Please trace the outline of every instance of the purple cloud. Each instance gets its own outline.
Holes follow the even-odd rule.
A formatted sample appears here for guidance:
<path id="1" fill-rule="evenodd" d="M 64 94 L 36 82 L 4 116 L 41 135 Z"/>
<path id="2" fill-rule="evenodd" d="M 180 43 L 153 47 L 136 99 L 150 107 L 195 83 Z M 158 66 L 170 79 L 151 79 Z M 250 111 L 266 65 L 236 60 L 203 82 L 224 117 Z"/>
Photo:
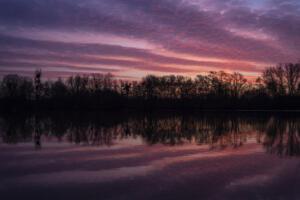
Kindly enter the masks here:
<path id="1" fill-rule="evenodd" d="M 123 71 L 150 72 L 154 71 L 165 73 L 198 73 L 209 68 L 251 72 L 256 73 L 262 70 L 262 66 L 266 66 L 280 62 L 295 61 L 299 60 L 300 50 L 300 17 L 299 13 L 300 5 L 298 1 L 292 0 L 285 1 L 281 0 L 248 1 L 234 0 L 140 0 L 116 0 L 104 1 L 96 0 L 92 1 L 76 0 L 1 0 L 0 5 L 0 44 L 2 48 L 0 54 L 0 70 L 9 72 L 9 67 L 23 63 L 39 63 L 46 71 L 52 68 L 59 69 L 59 62 L 67 63 L 68 69 L 79 70 L 75 66 L 83 65 L 92 69 L 96 66 L 100 71 L 119 70 L 120 76 Z M 58 41 L 55 37 L 47 38 L 40 36 L 38 31 L 64 33 L 71 37 L 74 32 L 82 32 L 82 38 L 87 37 L 87 33 L 112 35 L 128 39 L 132 44 L 136 41 L 141 40 L 151 44 L 151 48 L 134 48 L 122 43 L 113 45 L 109 44 L 105 41 L 83 42 L 78 37 L 78 41 Z M 32 30 L 37 32 L 36 37 L 27 38 Z M 120 56 L 128 59 L 119 59 Z M 98 55 L 102 58 L 94 58 Z"/>

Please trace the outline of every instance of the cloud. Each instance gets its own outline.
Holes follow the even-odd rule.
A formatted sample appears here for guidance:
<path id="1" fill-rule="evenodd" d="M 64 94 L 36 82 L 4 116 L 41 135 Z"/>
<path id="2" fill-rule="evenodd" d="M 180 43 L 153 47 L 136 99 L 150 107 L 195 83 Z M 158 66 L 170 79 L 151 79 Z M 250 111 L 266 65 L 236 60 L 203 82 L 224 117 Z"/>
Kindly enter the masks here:
<path id="1" fill-rule="evenodd" d="M 70 63 L 99 64 L 101 68 L 114 65 L 124 70 L 173 72 L 178 73 L 191 73 L 201 72 L 199 68 L 203 67 L 203 71 L 210 67 L 220 69 L 259 72 L 262 65 L 275 64 L 279 62 L 298 61 L 300 53 L 300 26 L 299 3 L 294 0 L 285 1 L 281 0 L 250 1 L 232 0 L 116 0 L 105 1 L 95 0 L 90 1 L 78 0 L 1 0 L 0 5 L 0 42 L 2 49 L 2 55 L 0 59 L 14 59 L 14 56 L 5 54 L 18 49 L 27 49 L 30 59 L 40 62 L 65 60 Z M 223 60 L 223 67 L 217 63 L 191 59 L 185 55 L 197 57 Z M 128 61 L 117 58 L 101 59 L 90 58 L 86 57 L 94 54 L 103 56 L 128 57 Z M 105 41 L 107 37 L 91 37 L 104 34 L 115 38 L 113 42 Z M 179 57 L 167 56 L 160 52 L 176 53 Z M 46 58 L 49 52 L 59 54 L 59 56 Z M 45 52 L 44 56 L 33 56 L 38 52 Z M 234 63 L 240 63 L 239 67 Z"/>

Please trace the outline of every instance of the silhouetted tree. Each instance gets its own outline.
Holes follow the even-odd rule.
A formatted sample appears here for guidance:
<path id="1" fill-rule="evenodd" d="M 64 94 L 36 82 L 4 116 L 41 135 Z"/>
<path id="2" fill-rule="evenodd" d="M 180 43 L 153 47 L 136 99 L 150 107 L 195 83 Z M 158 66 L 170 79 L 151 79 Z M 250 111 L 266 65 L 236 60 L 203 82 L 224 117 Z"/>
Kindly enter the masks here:
<path id="1" fill-rule="evenodd" d="M 294 95 L 296 94 L 300 79 L 300 64 L 298 63 L 294 64 L 292 63 L 288 63 L 286 64 L 280 64 L 275 67 L 270 67 L 266 69 L 263 73 L 263 79 L 270 94 L 274 96 L 279 95 L 286 95 L 284 94 Z"/>
<path id="2" fill-rule="evenodd" d="M 58 99 L 60 99 L 66 97 L 68 94 L 68 89 L 64 82 L 59 78 L 58 80 L 54 82 L 51 86 L 51 90 L 50 92 L 52 97 Z"/>
<path id="3" fill-rule="evenodd" d="M 288 91 L 290 95 L 295 95 L 298 89 L 297 87 L 298 87 L 300 79 L 300 63 L 292 64 L 294 63 L 289 63 L 284 65 L 284 70 L 286 81 Z"/>
<path id="4" fill-rule="evenodd" d="M 242 74 L 238 73 L 233 73 L 230 77 L 230 87 L 232 91 L 232 96 L 234 97 L 238 97 L 242 95 L 245 90 L 246 85 L 247 81 L 243 76 Z"/>
<path id="5" fill-rule="evenodd" d="M 25 100 L 31 99 L 33 92 L 33 86 L 32 81 L 24 77 L 20 77 L 19 75 L 7 75 L 3 77 L 1 84 L 1 92 L 2 98 L 16 99 L 20 99 Z"/>
<path id="6" fill-rule="evenodd" d="M 42 96 L 42 92 L 43 86 L 41 80 L 42 75 L 42 71 L 40 70 L 36 70 L 35 73 L 34 80 L 35 94 L 35 98 L 37 101 L 40 100 L 41 94 Z"/>
<path id="7" fill-rule="evenodd" d="M 97 108 L 108 109 L 117 109 L 129 107 L 132 108 L 180 108 L 229 109 L 300 109 L 300 64 L 287 63 L 265 69 L 260 77 L 254 82 L 250 82 L 241 73 L 228 73 L 223 71 L 215 72 L 210 72 L 206 75 L 198 75 L 193 79 L 189 77 L 177 75 L 160 76 L 150 75 L 145 77 L 140 81 L 130 81 L 118 80 L 111 74 L 101 74 L 79 75 L 71 76 L 65 80 L 59 79 L 52 81 L 42 81 L 42 73 L 39 69 L 35 73 L 33 80 L 17 75 L 10 75 L 4 76 L 1 82 L 0 101 L 3 103 L 1 109 L 6 108 L 30 108 L 34 105 L 47 108 L 93 109 Z"/>

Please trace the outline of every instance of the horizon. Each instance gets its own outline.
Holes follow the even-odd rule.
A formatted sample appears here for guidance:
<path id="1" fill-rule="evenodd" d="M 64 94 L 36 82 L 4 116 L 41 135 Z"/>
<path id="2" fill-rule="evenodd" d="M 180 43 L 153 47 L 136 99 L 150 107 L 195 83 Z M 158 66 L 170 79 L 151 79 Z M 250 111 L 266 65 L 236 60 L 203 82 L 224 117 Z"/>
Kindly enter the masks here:
<path id="1" fill-rule="evenodd" d="M 172 1 L 142 0 L 85 1 L 81 0 L 30 0 L 26 1 L 14 0 L 2 0 L 0 4 L 0 43 L 2 47 L 0 58 L 0 75 L 13 74 L 32 76 L 36 69 L 40 69 L 44 72 L 45 78 L 51 79 L 59 77 L 66 77 L 76 74 L 111 73 L 121 79 L 138 80 L 149 74 L 160 76 L 167 75 L 180 75 L 192 77 L 198 74 L 205 74 L 211 71 L 239 72 L 247 78 L 259 76 L 265 68 L 281 63 L 299 61 L 300 56 L 300 3 L 294 0 L 285 1 L 281 0 L 246 1 L 234 0 L 176 0 Z"/>
<path id="2" fill-rule="evenodd" d="M 0 162 L 0 192 L 3 199 L 18 200 L 22 199 L 65 200 L 113 200 L 220 199 L 224 200 L 241 199 L 300 199 L 299 185 L 300 153 L 300 0 L 0 0 Z"/>

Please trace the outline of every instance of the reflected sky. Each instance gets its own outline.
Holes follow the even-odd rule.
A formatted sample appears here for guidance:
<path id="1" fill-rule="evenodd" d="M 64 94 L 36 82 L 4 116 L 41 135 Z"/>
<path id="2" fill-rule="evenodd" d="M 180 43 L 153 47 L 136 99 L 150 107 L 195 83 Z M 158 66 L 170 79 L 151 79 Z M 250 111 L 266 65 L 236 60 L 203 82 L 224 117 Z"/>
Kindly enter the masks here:
<path id="1" fill-rule="evenodd" d="M 83 121 L 80 116 L 65 116 L 63 121 L 49 115 L 45 116 L 19 116 L 19 118 L 7 116 L 1 118 L 1 136 L 3 141 L 0 145 L 0 159 L 2 164 L 0 168 L 0 192 L 5 199 L 81 199 L 85 197 L 91 199 L 177 199 L 187 198 L 218 199 L 298 199 L 300 195 L 296 189 L 300 184 L 298 173 L 300 163 L 298 151 L 299 118 L 297 114 L 292 116 L 285 114 L 236 114 L 232 115 L 220 114 L 201 114 L 193 115 L 180 114 L 124 116 L 120 115 L 107 115 L 103 118 L 97 114 L 86 114 Z M 40 141 L 40 147 L 36 147 L 37 137 Z M 16 125 L 10 126 L 11 121 Z M 60 134 L 54 132 L 60 130 Z"/>

